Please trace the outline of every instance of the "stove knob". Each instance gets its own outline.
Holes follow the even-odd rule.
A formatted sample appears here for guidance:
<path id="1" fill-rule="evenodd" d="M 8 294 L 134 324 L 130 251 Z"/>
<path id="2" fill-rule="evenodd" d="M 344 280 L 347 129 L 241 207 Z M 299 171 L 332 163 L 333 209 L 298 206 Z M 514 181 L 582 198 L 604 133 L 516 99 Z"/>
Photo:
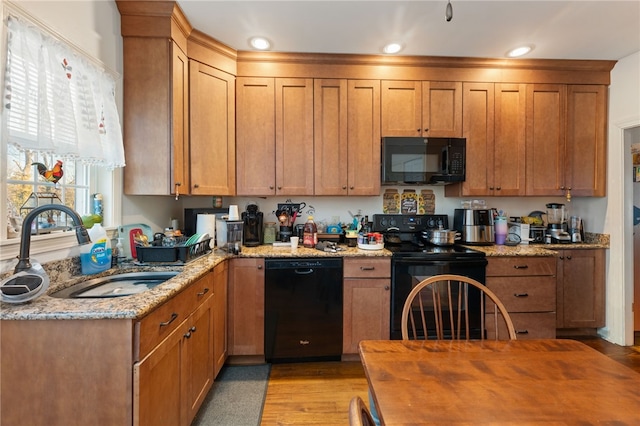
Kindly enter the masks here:
<path id="1" fill-rule="evenodd" d="M 380 228 L 385 228 L 387 225 L 387 220 L 386 218 L 382 218 L 380 219 L 379 220 Z"/>
<path id="2" fill-rule="evenodd" d="M 395 218 L 391 218 L 390 221 L 389 226 L 392 227 L 397 227 L 397 224 Z"/>
<path id="3" fill-rule="evenodd" d="M 427 228 L 436 228 L 435 220 L 433 218 L 429 218 L 427 224 Z"/>

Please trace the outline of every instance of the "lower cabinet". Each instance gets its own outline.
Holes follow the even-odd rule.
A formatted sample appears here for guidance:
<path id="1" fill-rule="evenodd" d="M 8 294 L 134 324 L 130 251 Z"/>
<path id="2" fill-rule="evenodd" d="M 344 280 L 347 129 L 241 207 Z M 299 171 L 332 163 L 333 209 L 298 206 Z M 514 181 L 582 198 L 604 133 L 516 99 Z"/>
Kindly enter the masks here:
<path id="1" fill-rule="evenodd" d="M 513 256 L 515 257 L 488 257 L 488 263 L 486 273 L 486 286 L 495 293 L 505 306 L 513 322 L 518 339 L 533 339 L 556 338 L 556 258 L 551 256 L 537 257 Z M 495 338 L 495 325 L 493 321 L 493 315 L 487 312 L 486 316 L 487 338 Z M 501 338 L 508 335 L 506 328 L 498 330 Z M 503 326 L 499 320 L 499 327 Z"/>
<path id="2" fill-rule="evenodd" d="M 265 274 L 263 258 L 235 258 L 230 260 L 229 267 L 228 332 L 228 352 L 230 356 L 264 356 L 264 296 Z"/>
<path id="3" fill-rule="evenodd" d="M 214 376 L 213 341 L 213 275 L 209 274 L 196 282 L 188 289 L 160 307 L 163 315 L 171 311 L 166 320 L 160 321 L 161 317 L 151 314 L 142 320 L 141 330 L 153 325 L 157 329 L 171 326 L 173 322 L 180 321 L 167 336 L 133 367 L 134 414 L 133 426 L 144 425 L 154 426 L 162 424 L 187 426 L 191 423 L 213 383 Z M 193 309 L 188 308 L 195 306 L 187 302 L 200 299 Z"/>
<path id="4" fill-rule="evenodd" d="M 228 312 L 227 308 L 228 292 L 228 261 L 220 262 L 214 269 L 213 274 L 214 283 L 213 284 L 214 291 L 213 310 L 213 337 L 214 377 L 218 377 L 217 376 L 225 362 L 228 354 L 227 337 L 227 329 L 228 321 L 227 316 Z"/>
<path id="5" fill-rule="evenodd" d="M 345 257 L 344 262 L 343 301 L 344 305 L 343 312 L 343 355 L 358 354 L 358 345 L 361 340 L 389 339 L 390 331 L 390 287 L 391 283 L 390 264 L 390 258 L 375 258 L 367 257 L 357 258 Z"/>
<path id="6" fill-rule="evenodd" d="M 605 327 L 605 249 L 566 249 L 558 252 L 557 263 L 558 276 L 557 297 L 557 329 L 591 328 Z"/>

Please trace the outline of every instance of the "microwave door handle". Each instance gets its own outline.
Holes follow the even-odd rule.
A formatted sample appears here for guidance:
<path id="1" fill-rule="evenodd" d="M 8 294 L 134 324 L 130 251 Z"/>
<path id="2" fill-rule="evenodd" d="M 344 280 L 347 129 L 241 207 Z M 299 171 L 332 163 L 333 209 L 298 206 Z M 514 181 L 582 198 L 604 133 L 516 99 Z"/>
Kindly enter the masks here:
<path id="1" fill-rule="evenodd" d="M 447 168 L 448 162 L 448 149 L 449 148 L 445 147 L 442 149 L 441 156 L 441 172 L 444 173 L 449 173 L 448 166 Z"/>

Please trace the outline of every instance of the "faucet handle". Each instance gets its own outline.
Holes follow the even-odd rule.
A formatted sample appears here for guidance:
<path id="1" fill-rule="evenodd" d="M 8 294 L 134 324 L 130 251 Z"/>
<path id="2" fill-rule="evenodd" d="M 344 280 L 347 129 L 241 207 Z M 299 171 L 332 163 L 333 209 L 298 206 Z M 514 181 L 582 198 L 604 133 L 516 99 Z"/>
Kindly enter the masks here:
<path id="1" fill-rule="evenodd" d="M 80 225 L 76 227 L 76 236 L 79 244 L 84 245 L 82 244 L 87 244 L 91 242 L 91 240 L 87 230 L 84 226 L 85 225 Z"/>

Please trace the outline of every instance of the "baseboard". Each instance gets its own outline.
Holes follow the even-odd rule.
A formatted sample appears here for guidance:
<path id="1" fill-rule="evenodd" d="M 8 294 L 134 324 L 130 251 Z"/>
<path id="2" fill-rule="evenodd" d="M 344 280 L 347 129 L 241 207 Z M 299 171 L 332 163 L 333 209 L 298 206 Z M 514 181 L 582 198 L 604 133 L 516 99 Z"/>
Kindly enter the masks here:
<path id="1" fill-rule="evenodd" d="M 571 337 L 578 337 L 582 336 L 587 337 L 599 337 L 597 328 L 573 328 L 571 329 L 556 329 L 556 338 Z"/>
<path id="2" fill-rule="evenodd" d="M 264 355 L 232 355 L 227 358 L 225 364 L 232 365 L 254 365 L 265 364 L 266 362 Z"/>

